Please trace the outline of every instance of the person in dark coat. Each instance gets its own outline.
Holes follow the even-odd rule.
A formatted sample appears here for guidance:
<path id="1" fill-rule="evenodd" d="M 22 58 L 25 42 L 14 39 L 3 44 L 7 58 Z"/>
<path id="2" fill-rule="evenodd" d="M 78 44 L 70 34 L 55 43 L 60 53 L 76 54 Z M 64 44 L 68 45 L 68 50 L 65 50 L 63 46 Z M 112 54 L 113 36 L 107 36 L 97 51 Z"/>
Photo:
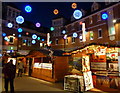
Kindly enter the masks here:
<path id="1" fill-rule="evenodd" d="M 10 81 L 10 93 L 14 93 L 14 81 L 16 70 L 15 64 L 14 66 L 13 64 L 13 60 L 11 60 L 6 64 L 4 65 L 3 70 L 4 77 L 5 83 L 5 89 L 6 93 L 8 92 L 8 84 Z"/>

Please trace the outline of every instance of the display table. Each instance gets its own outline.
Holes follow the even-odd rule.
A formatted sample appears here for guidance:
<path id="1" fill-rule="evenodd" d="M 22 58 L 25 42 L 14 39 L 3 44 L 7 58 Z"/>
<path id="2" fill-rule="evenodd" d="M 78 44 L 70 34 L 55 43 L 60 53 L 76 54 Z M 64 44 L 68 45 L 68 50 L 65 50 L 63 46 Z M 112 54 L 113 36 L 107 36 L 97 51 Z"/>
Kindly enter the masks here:
<path id="1" fill-rule="evenodd" d="M 85 91 L 84 81 L 83 80 L 83 76 L 73 75 L 68 75 L 64 77 L 64 90 L 75 92 L 76 92 L 83 91 L 81 92 Z"/>

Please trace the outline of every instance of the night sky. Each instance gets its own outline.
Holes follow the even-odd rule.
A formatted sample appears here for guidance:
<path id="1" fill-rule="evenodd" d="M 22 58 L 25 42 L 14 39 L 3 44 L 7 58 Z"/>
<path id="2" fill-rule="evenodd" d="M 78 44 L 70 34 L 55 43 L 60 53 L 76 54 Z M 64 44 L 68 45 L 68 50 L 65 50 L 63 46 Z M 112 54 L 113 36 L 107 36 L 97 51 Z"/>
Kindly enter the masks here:
<path id="1" fill-rule="evenodd" d="M 59 15 L 65 16 L 66 18 L 70 18 L 73 13 L 73 12 L 75 9 L 71 9 L 73 8 L 71 6 L 72 2 L 15 2 L 17 3 L 13 3 L 22 11 L 21 14 L 25 19 L 25 20 L 33 22 L 33 23 L 40 22 L 42 26 L 47 27 L 51 27 L 52 23 L 52 21 L 51 20 Z M 92 2 L 77 2 L 77 6 L 78 6 L 76 9 L 85 9 L 85 10 L 89 8 L 91 8 Z M 24 9 L 26 5 L 30 5 L 32 8 L 32 12 L 30 13 L 26 13 L 25 9 Z M 53 11 L 54 9 L 58 9 L 59 10 L 59 14 L 58 15 L 54 15 Z"/>

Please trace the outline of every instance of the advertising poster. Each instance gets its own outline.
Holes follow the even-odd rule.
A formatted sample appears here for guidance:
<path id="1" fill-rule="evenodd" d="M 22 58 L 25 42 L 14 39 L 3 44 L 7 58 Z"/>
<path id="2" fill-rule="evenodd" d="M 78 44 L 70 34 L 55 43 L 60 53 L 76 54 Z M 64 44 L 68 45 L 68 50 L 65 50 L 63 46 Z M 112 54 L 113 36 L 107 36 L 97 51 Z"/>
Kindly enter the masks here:
<path id="1" fill-rule="evenodd" d="M 82 61 L 82 70 L 83 72 L 90 71 L 90 65 L 89 56 L 83 56 Z"/>
<path id="2" fill-rule="evenodd" d="M 119 71 L 118 63 L 109 63 L 109 71 Z"/>
<path id="3" fill-rule="evenodd" d="M 85 91 L 89 90 L 95 87 L 93 85 L 92 75 L 91 71 L 87 71 L 89 72 L 83 72 L 84 79 L 85 85 Z"/>

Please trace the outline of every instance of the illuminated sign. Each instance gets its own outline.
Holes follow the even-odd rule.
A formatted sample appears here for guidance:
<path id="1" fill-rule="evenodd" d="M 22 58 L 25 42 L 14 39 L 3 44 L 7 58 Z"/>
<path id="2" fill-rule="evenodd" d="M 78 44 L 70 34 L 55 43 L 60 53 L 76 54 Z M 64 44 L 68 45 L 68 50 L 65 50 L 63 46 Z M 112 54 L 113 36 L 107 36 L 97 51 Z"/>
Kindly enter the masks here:
<path id="1" fill-rule="evenodd" d="M 37 35 L 35 34 L 33 34 L 32 37 L 33 39 L 37 39 Z"/>
<path id="2" fill-rule="evenodd" d="M 107 13 L 103 13 L 102 15 L 102 19 L 106 20 L 107 18 L 108 20 L 108 14 Z"/>
<path id="3" fill-rule="evenodd" d="M 37 42 L 34 40 L 32 40 L 32 44 L 35 44 Z"/>
<path id="4" fill-rule="evenodd" d="M 22 16 L 18 16 L 17 18 L 16 16 L 16 21 L 18 24 L 22 24 L 24 22 L 24 18 Z"/>
<path id="5" fill-rule="evenodd" d="M 40 23 L 36 23 L 36 27 L 40 27 L 42 25 Z"/>
<path id="6" fill-rule="evenodd" d="M 82 16 L 82 12 L 79 10 L 75 10 L 73 14 L 73 17 L 76 19 L 80 19 Z"/>
<path id="7" fill-rule="evenodd" d="M 30 13 L 32 10 L 31 6 L 27 5 L 26 7 L 25 5 L 25 11 L 28 13 Z"/>
<path id="8" fill-rule="evenodd" d="M 22 28 L 18 28 L 18 32 L 20 33 L 24 30 Z"/>
<path id="9" fill-rule="evenodd" d="M 73 37 L 75 37 L 75 39 L 78 35 L 75 31 L 73 34 Z"/>
<path id="10" fill-rule="evenodd" d="M 13 26 L 13 24 L 12 23 L 8 23 L 7 26 L 8 28 L 12 28 Z"/>

